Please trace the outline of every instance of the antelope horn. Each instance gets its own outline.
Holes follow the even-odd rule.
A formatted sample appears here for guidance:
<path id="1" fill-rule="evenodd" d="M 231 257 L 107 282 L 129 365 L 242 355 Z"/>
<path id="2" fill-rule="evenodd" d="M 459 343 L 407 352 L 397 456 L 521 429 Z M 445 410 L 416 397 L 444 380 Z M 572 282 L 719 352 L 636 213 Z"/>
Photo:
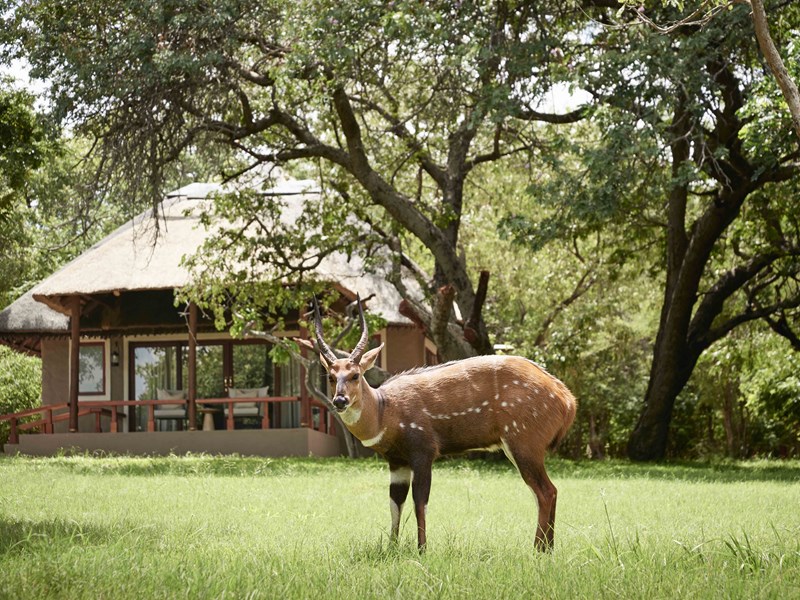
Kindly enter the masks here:
<path id="1" fill-rule="evenodd" d="M 326 360 L 331 364 L 337 360 L 337 357 L 332 350 L 323 339 L 321 317 L 318 302 L 315 295 L 313 297 L 314 319 L 316 337 L 320 352 Z"/>
<path id="2" fill-rule="evenodd" d="M 355 364 L 359 364 L 361 358 L 367 348 L 369 340 L 369 336 L 366 322 L 360 297 L 357 293 L 357 304 L 359 312 L 360 326 L 362 334 L 361 333 L 361 338 L 350 356 L 350 361 Z"/>

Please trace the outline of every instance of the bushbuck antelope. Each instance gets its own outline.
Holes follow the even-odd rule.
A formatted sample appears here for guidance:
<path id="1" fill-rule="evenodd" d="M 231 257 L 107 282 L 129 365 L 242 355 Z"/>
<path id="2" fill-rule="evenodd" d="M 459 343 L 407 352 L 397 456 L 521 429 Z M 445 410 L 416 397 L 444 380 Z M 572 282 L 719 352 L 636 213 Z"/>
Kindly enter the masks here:
<path id="1" fill-rule="evenodd" d="M 472 450 L 501 448 L 516 467 L 538 501 L 538 522 L 534 544 L 540 550 L 549 550 L 553 545 L 557 489 L 548 477 L 544 464 L 545 453 L 564 437 L 576 414 L 576 400 L 565 385 L 530 360 L 515 356 L 481 356 L 410 371 L 393 376 L 377 388 L 371 388 L 362 375 L 373 366 L 382 346 L 366 351 L 369 337 L 362 306 L 357 300 L 362 337 L 348 358 L 338 358 L 324 340 L 319 308 L 315 297 L 314 302 L 315 331 L 322 363 L 328 372 L 333 394 L 332 404 L 346 426 L 363 444 L 388 459 L 390 470 L 391 539 L 397 540 L 402 509 L 413 480 L 413 494 L 420 551 L 426 547 L 426 512 L 431 483 L 432 464 L 437 457 Z"/>

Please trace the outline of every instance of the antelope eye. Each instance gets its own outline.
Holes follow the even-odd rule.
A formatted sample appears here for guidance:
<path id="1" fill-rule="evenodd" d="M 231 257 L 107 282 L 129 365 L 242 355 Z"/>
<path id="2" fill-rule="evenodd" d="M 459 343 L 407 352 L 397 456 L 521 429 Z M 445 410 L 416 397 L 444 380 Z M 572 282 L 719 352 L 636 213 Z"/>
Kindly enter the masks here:
<path id="1" fill-rule="evenodd" d="M 359 374 L 356 374 L 351 377 L 351 381 L 357 381 L 359 378 Z"/>

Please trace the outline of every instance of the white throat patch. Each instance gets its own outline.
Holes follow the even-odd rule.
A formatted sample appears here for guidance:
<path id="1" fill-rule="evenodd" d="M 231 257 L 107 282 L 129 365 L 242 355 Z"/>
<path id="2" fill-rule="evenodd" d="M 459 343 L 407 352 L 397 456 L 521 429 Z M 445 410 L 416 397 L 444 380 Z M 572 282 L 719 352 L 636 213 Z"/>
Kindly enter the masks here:
<path id="1" fill-rule="evenodd" d="M 356 424 L 359 420 L 361 416 L 361 408 L 357 409 L 350 407 L 346 410 L 340 414 L 342 421 L 347 425 L 352 425 Z"/>

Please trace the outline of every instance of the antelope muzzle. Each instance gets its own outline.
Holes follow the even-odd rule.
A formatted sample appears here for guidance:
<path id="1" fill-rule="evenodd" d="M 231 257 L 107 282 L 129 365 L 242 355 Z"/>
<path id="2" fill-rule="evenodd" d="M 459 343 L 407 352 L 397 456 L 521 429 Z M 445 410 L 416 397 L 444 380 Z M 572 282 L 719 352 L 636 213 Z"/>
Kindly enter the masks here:
<path id="1" fill-rule="evenodd" d="M 346 396 L 338 395 L 334 397 L 332 402 L 334 407 L 338 412 L 342 412 L 349 406 L 349 400 Z"/>

